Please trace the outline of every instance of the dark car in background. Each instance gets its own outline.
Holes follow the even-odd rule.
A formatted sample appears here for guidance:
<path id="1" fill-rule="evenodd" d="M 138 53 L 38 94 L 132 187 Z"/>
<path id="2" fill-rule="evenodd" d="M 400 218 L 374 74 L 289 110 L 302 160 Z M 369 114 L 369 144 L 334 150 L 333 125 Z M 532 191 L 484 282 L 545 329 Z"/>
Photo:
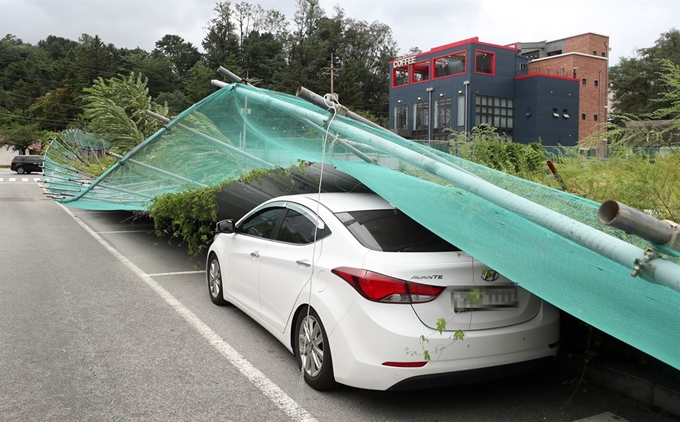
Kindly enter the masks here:
<path id="1" fill-rule="evenodd" d="M 18 155 L 13 158 L 11 162 L 10 169 L 20 174 L 29 174 L 32 172 L 42 172 L 43 170 L 44 157 L 40 155 Z"/>

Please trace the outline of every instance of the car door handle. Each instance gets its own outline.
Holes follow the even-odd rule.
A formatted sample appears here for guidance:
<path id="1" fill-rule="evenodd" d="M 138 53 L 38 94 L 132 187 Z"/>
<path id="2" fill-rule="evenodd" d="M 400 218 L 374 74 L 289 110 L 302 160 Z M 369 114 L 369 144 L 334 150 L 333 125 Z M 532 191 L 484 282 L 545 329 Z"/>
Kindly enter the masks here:
<path id="1" fill-rule="evenodd" d="M 305 267 L 310 267 L 311 265 L 311 263 L 306 259 L 302 260 L 297 260 L 296 263 L 297 264 L 300 266 Z"/>
<path id="2" fill-rule="evenodd" d="M 251 252 L 250 255 L 251 257 L 256 259 L 260 257 L 260 256 L 258 251 L 253 251 L 255 252 Z"/>

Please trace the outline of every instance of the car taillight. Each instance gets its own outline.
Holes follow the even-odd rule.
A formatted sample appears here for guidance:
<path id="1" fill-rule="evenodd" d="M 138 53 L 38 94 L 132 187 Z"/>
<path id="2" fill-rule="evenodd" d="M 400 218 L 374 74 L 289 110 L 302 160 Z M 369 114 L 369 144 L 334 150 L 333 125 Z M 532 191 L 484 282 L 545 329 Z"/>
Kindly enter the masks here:
<path id="1" fill-rule="evenodd" d="M 446 287 L 434 286 L 411 282 L 391 277 L 367 270 L 354 268 L 342 267 L 332 269 L 332 272 L 342 278 L 347 282 L 360 294 L 368 300 L 385 303 L 396 303 L 403 304 L 424 303 L 434 300 Z"/>

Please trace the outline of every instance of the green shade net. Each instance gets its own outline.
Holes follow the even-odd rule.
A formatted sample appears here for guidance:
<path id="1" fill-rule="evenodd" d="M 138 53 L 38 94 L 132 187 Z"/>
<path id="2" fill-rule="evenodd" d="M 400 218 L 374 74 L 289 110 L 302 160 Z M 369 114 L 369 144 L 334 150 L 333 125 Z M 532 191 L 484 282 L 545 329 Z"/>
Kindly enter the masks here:
<path id="1" fill-rule="evenodd" d="M 597 219 L 598 203 L 486 168 L 319 108 L 299 98 L 242 84 L 230 84 L 192 107 L 132 151 L 100 177 L 90 180 L 55 152 L 79 149 L 77 136 L 53 144 L 47 154 L 45 176 L 52 196 L 64 205 L 99 210 L 146 210 L 155 195 L 207 186 L 234 179 L 256 169 L 287 168 L 302 161 L 320 163 L 352 176 L 425 226 L 535 294 L 593 326 L 669 364 L 680 369 L 680 337 L 675 334 L 680 321 L 680 268 L 674 255 L 657 258 L 641 269 L 641 277 L 631 277 L 634 258 L 643 258 L 645 241 L 599 223 Z"/>

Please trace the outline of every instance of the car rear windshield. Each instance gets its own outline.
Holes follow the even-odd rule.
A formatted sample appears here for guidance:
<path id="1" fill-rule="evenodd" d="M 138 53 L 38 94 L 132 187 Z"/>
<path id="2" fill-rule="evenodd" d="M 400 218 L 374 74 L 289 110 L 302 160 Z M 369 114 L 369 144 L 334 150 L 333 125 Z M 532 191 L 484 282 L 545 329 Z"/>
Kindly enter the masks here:
<path id="1" fill-rule="evenodd" d="M 399 210 L 368 210 L 337 213 L 336 216 L 362 245 L 373 250 L 387 252 L 433 252 L 456 251 L 460 250 L 426 228 Z"/>

